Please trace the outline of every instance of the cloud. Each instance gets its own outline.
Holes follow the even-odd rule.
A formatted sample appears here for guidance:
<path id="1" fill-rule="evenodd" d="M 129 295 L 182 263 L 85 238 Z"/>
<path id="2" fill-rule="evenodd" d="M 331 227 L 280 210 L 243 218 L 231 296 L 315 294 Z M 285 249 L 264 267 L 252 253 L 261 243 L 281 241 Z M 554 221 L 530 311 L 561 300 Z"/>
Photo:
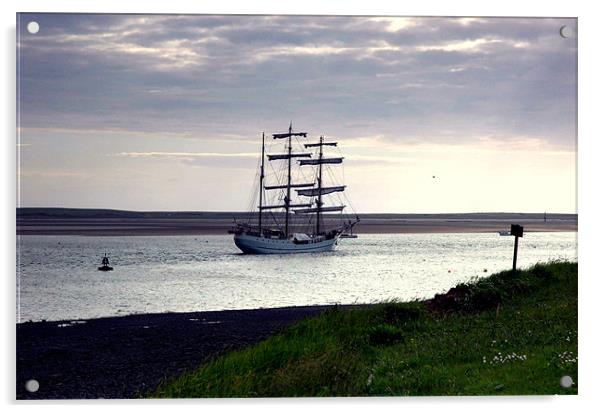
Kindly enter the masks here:
<path id="1" fill-rule="evenodd" d="M 257 153 L 224 153 L 202 152 L 122 152 L 115 155 L 120 156 L 139 158 L 153 158 L 157 157 L 162 158 L 164 157 L 169 158 L 256 158 L 258 157 Z"/>
<path id="2" fill-rule="evenodd" d="M 226 134 L 255 136 L 257 130 L 279 130 L 290 120 L 343 136 L 358 134 L 350 123 L 363 123 L 361 133 L 378 133 L 392 140 L 405 139 L 401 133 L 446 142 L 464 135 L 468 139 L 497 132 L 533 134 L 569 144 L 574 138 L 575 43 L 556 34 L 561 19 L 349 18 L 345 17 L 274 16 L 163 16 L 35 15 L 43 27 L 39 36 L 20 36 L 22 121 L 25 126 L 100 130 L 111 129 L 196 135 Z"/>
<path id="3" fill-rule="evenodd" d="M 183 165 L 197 167 L 210 168 L 213 175 L 218 171 L 235 170 L 242 169 L 250 171 L 255 172 L 254 168 L 258 165 L 259 153 L 255 152 L 251 153 L 230 153 L 208 152 L 123 152 L 114 154 L 114 156 L 134 159 L 147 160 L 153 165 L 161 164 L 174 166 L 176 162 Z"/>
<path id="4" fill-rule="evenodd" d="M 435 154 L 485 155 L 522 153 L 535 158 L 539 156 L 567 157 L 576 150 L 576 38 L 564 39 L 557 33 L 560 25 L 576 26 L 576 19 L 552 18 L 429 18 L 408 17 L 143 15 L 50 14 L 20 13 L 19 54 L 19 100 L 21 137 L 32 146 L 22 153 L 24 165 L 32 170 L 40 168 L 27 162 L 43 162 L 49 170 L 58 170 L 70 161 L 101 172 L 107 165 L 127 165 L 129 174 L 140 164 L 168 167 L 171 160 L 180 167 L 195 166 L 218 168 L 254 168 L 261 133 L 284 132 L 292 119 L 295 130 L 307 131 L 312 136 L 326 135 L 339 141 L 348 160 L 356 165 L 394 165 L 401 160 L 407 165 Z M 39 34 L 29 35 L 24 27 L 31 18 L 41 23 Z M 45 152 L 53 144 L 53 159 Z M 120 155 L 96 157 L 98 152 Z"/>
<path id="5" fill-rule="evenodd" d="M 55 170 L 51 171 L 45 170 L 32 170 L 24 169 L 17 172 L 20 177 L 30 177 L 53 178 L 88 178 L 91 176 L 88 174 L 83 172 L 71 171 L 65 171 Z"/>

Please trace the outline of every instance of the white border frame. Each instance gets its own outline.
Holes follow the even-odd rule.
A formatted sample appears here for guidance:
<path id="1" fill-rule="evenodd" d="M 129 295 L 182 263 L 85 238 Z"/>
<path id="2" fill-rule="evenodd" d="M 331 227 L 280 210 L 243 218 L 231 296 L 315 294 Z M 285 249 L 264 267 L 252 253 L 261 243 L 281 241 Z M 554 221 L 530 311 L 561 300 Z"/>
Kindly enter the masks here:
<path id="1" fill-rule="evenodd" d="M 600 163 L 597 158 L 600 153 L 599 100 L 602 96 L 598 77 L 602 70 L 600 63 L 600 16 L 594 8 L 595 2 L 569 1 L 526 2 L 522 0 L 501 0 L 496 3 L 470 0 L 405 2 L 342 0 L 325 1 L 311 0 L 289 2 L 270 0 L 258 2 L 225 0 L 193 1 L 180 0 L 135 2 L 106 0 L 101 3 L 63 0 L 22 0 L 1 2 L 4 39 L 2 46 L 2 82 L 4 94 L 2 116 L 4 128 L 2 181 L 3 201 L 1 205 L 4 220 L 2 246 L 4 299 L 2 305 L 4 326 L 0 347 L 6 368 L 0 376 L 1 400 L 12 409 L 17 403 L 33 409 L 44 403 L 44 409 L 51 412 L 85 408 L 97 411 L 105 410 L 107 402 L 111 407 L 125 410 L 134 407 L 163 413 L 167 404 L 196 411 L 200 408 L 260 411 L 323 409 L 341 408 L 360 411 L 373 404 L 379 408 L 460 411 L 506 411 L 517 408 L 543 408 L 549 411 L 566 411 L 574 408 L 589 410 L 602 404 L 598 387 L 600 370 L 598 319 L 601 285 L 599 263 L 595 260 L 598 250 L 596 239 L 602 232 L 596 218 L 602 211 L 600 200 Z M 315 14 L 394 15 L 579 17 L 579 121 L 578 186 L 580 286 L 579 293 L 579 396 L 549 397 L 437 397 L 415 398 L 226 400 L 162 401 L 137 401 L 14 403 L 15 335 L 15 207 L 16 203 L 15 88 L 15 12 L 187 13 L 206 14 Z"/>

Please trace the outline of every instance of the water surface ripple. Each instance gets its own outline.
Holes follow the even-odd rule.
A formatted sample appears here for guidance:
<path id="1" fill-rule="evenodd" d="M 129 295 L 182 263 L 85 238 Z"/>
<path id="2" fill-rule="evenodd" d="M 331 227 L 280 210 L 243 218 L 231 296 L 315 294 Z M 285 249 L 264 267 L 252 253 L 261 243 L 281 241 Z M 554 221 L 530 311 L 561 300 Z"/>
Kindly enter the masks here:
<path id="1" fill-rule="evenodd" d="M 113 237 L 57 236 L 17 236 L 17 321 L 82 319 L 141 313 L 178 312 L 342 303 L 367 303 L 389 299 L 406 300 L 431 297 L 473 277 L 482 277 L 511 267 L 514 237 L 501 237 L 496 233 L 448 234 L 378 234 L 362 235 L 357 239 L 342 239 L 334 252 L 293 255 L 243 255 L 238 252 L 230 236 L 147 236 Z M 519 268 L 554 259 L 577 260 L 577 233 L 526 233 L 519 246 Z M 105 273 L 97 270 L 101 256 L 107 252 L 115 271 Z"/>

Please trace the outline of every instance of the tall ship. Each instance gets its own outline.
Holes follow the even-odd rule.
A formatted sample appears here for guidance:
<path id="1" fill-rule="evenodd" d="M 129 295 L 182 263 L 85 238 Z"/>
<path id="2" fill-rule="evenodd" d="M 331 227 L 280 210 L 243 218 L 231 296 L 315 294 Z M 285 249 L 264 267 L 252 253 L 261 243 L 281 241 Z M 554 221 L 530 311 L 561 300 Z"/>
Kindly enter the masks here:
<path id="1" fill-rule="evenodd" d="M 262 135 L 261 157 L 256 181 L 258 188 L 254 189 L 250 205 L 252 211 L 245 222 L 236 222 L 234 228 L 229 232 L 234 234 L 234 242 L 243 253 L 256 254 L 279 254 L 320 252 L 331 251 L 337 244 L 342 235 L 351 233 L 353 228 L 359 221 L 356 214 L 342 213 L 347 208 L 353 210 L 344 192 L 347 186 L 342 184 L 342 168 L 335 168 L 343 163 L 344 157 L 325 154 L 327 149 L 335 149 L 339 143 L 325 140 L 323 135 L 315 142 L 307 142 L 308 132 L 294 132 L 291 124 L 287 132 L 272 134 L 272 144 L 266 146 L 266 135 Z M 279 150 L 274 153 L 267 153 L 273 150 Z"/>

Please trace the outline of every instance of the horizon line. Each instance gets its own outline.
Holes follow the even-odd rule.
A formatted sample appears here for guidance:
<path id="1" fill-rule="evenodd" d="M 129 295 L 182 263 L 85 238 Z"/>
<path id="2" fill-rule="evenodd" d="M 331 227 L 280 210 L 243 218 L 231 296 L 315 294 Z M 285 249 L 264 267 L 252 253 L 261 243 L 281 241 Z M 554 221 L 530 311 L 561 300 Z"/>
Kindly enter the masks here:
<path id="1" fill-rule="evenodd" d="M 231 213 L 257 213 L 257 211 L 244 211 L 222 210 L 136 210 L 112 208 L 100 207 L 86 207 L 42 206 L 17 206 L 15 210 L 24 209 L 51 209 L 74 210 L 92 210 L 111 211 L 122 212 L 145 213 Z M 342 215 L 382 214 L 397 215 L 404 214 L 408 215 L 417 214 L 430 214 L 434 215 L 455 214 L 543 214 L 574 215 L 578 215 L 578 212 L 566 212 L 544 211 L 531 212 L 511 211 L 472 211 L 468 212 L 366 212 L 344 213 Z"/>

